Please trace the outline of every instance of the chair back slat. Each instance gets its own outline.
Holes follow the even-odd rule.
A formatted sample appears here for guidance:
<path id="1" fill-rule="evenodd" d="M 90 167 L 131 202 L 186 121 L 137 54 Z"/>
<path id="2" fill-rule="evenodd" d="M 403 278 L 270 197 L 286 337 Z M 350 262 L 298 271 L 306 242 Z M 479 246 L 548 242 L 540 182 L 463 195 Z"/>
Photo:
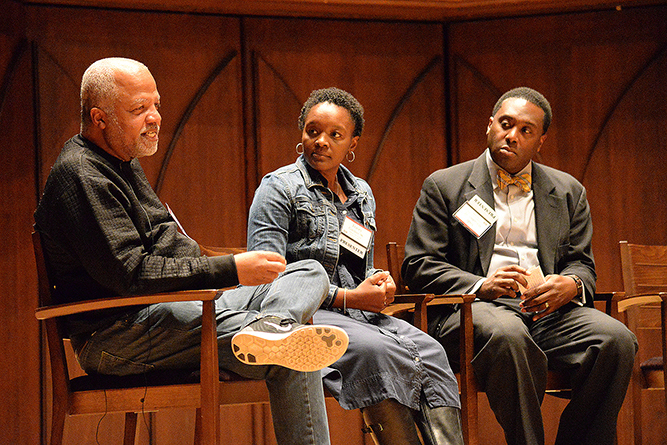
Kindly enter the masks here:
<path id="1" fill-rule="evenodd" d="M 631 295 L 663 292 L 667 292 L 667 246 L 630 244 L 626 241 L 621 241 L 620 244 L 624 289 L 627 295 Z"/>
<path id="2" fill-rule="evenodd" d="M 54 397 L 66 397 L 70 390 L 70 380 L 63 341 L 66 336 L 63 321 L 57 318 L 51 318 L 43 321 L 47 343 L 52 376 Z M 41 308 L 52 305 L 51 285 L 48 276 L 46 259 L 42 247 L 41 236 L 39 232 L 35 230 L 32 234 L 32 239 L 38 277 L 38 284 L 39 304 Z"/>
<path id="3" fill-rule="evenodd" d="M 628 327 L 639 339 L 639 347 L 638 358 L 635 363 L 629 389 L 632 409 L 634 442 L 642 444 L 642 415 L 646 412 L 642 405 L 642 388 L 665 390 L 665 378 L 667 374 L 667 313 L 667 245 L 647 245 L 631 244 L 626 241 L 619 241 L 624 288 L 627 299 L 619 302 L 618 307 L 623 307 L 624 321 Z M 657 339 L 662 347 L 657 352 L 654 346 Z M 663 397 L 667 409 L 667 392 Z M 655 329 L 660 324 L 660 330 Z M 656 330 L 660 336 L 658 340 Z"/>
<path id="4" fill-rule="evenodd" d="M 408 288 L 403 282 L 401 271 L 402 264 L 405 253 L 404 246 L 399 245 L 395 242 L 388 242 L 386 246 L 387 254 L 388 269 L 396 285 L 396 294 L 399 295 L 404 294 L 409 292 Z"/>
<path id="5" fill-rule="evenodd" d="M 47 272 L 47 268 L 42 246 L 41 237 L 40 233 L 35 230 L 32 233 L 32 240 L 38 278 L 38 298 L 40 307 L 50 306 L 52 304 L 51 287 Z"/>

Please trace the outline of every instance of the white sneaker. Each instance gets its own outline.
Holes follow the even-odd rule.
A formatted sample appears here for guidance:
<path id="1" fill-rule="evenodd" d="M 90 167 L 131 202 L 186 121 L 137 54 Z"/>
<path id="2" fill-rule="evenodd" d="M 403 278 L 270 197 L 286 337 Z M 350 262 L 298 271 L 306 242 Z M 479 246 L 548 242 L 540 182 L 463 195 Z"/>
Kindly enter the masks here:
<path id="1" fill-rule="evenodd" d="M 232 339 L 232 350 L 237 359 L 246 364 L 253 365 L 278 365 L 302 372 L 313 372 L 328 366 L 338 360 L 346 350 L 349 340 L 345 331 L 337 327 L 325 325 L 302 325 L 290 319 L 283 319 L 273 316 L 268 316 L 255 321 L 236 334 Z"/>

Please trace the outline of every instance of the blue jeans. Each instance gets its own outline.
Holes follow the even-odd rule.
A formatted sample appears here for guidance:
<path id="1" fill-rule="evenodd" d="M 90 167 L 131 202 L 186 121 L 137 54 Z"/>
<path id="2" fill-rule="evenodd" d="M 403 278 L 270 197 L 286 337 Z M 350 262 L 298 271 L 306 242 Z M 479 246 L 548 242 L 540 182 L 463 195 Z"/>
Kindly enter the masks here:
<path id="1" fill-rule="evenodd" d="M 253 321 L 268 315 L 294 319 L 301 323 L 308 322 L 328 293 L 329 280 L 322 266 L 312 259 L 293 263 L 272 283 L 254 287 L 240 287 L 224 292 L 216 302 L 216 312 L 220 367 L 249 378 L 266 380 L 277 441 L 281 444 L 329 444 L 329 433 L 320 371 L 308 373 L 294 371 L 280 366 L 252 366 L 243 364 L 232 355 L 231 342 L 233 335 Z M 84 370 L 105 374 L 124 375 L 141 373 L 147 370 L 199 368 L 200 358 L 201 302 L 179 302 L 151 305 L 119 320 L 109 328 L 95 332 L 86 339 L 73 339 L 79 361 Z"/>

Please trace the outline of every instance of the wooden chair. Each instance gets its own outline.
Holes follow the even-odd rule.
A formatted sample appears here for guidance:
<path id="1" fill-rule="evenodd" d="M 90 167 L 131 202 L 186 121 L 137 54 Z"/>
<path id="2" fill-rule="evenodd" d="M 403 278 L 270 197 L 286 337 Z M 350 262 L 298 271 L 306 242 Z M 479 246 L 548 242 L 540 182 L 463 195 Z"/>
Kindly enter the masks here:
<path id="1" fill-rule="evenodd" d="M 462 364 L 470 364 L 474 355 L 472 312 L 471 305 L 474 300 L 475 295 L 446 295 L 436 296 L 432 294 L 412 294 L 403 282 L 401 274 L 401 267 L 404 256 L 404 248 L 393 241 L 386 244 L 387 254 L 388 270 L 395 281 L 397 290 L 394 305 L 390 306 L 389 311 L 392 315 L 400 316 L 406 311 L 414 311 L 414 325 L 427 333 L 427 305 L 456 304 L 460 305 L 461 328 L 460 333 L 460 354 L 459 358 L 461 365 L 460 370 L 456 373 L 461 394 L 461 412 L 462 428 L 466 445 L 478 445 L 477 435 L 478 425 L 477 407 L 478 397 L 477 383 L 471 366 L 466 366 Z"/>
<path id="2" fill-rule="evenodd" d="M 218 444 L 219 436 L 220 405 L 268 402 L 268 393 L 264 381 L 243 379 L 233 374 L 219 370 L 217 340 L 214 310 L 214 303 L 222 290 L 203 290 L 172 292 L 153 295 L 118 297 L 67 304 L 53 305 L 51 297 L 51 285 L 48 278 L 48 266 L 42 250 L 40 233 L 34 232 L 32 236 L 38 274 L 39 296 L 40 307 L 36 310 L 36 316 L 43 323 L 48 349 L 53 397 L 50 445 L 61 445 L 63 438 L 65 419 L 69 416 L 115 412 L 125 412 L 124 445 L 134 444 L 138 413 L 174 408 L 195 408 L 197 412 L 194 441 L 206 445 Z M 199 370 L 160 372 L 149 372 L 143 375 L 126 377 L 91 375 L 70 378 L 64 343 L 68 341 L 62 321 L 63 316 L 105 309 L 177 301 L 203 301 L 202 324 L 201 363 Z"/>
<path id="3" fill-rule="evenodd" d="M 444 295 L 440 296 L 425 294 L 429 297 L 424 298 L 423 303 L 415 303 L 415 325 L 426 331 L 427 327 L 427 306 L 438 304 L 459 304 L 461 321 L 460 338 L 460 368 L 456 374 L 459 381 L 462 408 L 461 413 L 464 438 L 467 445 L 479 445 L 478 429 L 479 425 L 478 412 L 478 396 L 479 388 L 471 364 L 474 353 L 473 328 L 472 310 L 471 305 L 474 300 L 475 295 Z M 421 294 L 410 294 L 401 277 L 401 267 L 404 257 L 404 247 L 390 241 L 386 246 L 387 252 L 388 269 L 396 283 L 398 296 L 395 301 L 399 303 L 399 297 L 410 295 L 411 301 L 418 301 Z M 556 397 L 569 398 L 571 393 L 571 389 L 567 375 L 563 372 L 549 371 L 547 378 L 547 393 Z M 618 304 L 623 297 L 623 293 L 610 293 L 597 293 L 595 297 L 596 307 L 601 307 L 607 314 L 618 318 Z M 403 310 L 410 309 L 403 306 Z"/>
<path id="4" fill-rule="evenodd" d="M 618 309 L 624 316 L 624 320 L 629 328 L 641 339 L 643 333 L 660 331 L 660 347 L 650 351 L 643 351 L 640 346 L 639 356 L 635 363 L 630 388 L 632 403 L 634 443 L 638 445 L 642 443 L 642 389 L 665 391 L 665 375 L 667 375 L 667 317 L 667 246 L 630 244 L 626 241 L 620 241 L 621 262 L 624 288 L 627 297 L 619 303 Z M 667 410 L 667 392 L 664 397 Z M 649 346 L 650 342 L 645 342 L 641 345 Z"/>

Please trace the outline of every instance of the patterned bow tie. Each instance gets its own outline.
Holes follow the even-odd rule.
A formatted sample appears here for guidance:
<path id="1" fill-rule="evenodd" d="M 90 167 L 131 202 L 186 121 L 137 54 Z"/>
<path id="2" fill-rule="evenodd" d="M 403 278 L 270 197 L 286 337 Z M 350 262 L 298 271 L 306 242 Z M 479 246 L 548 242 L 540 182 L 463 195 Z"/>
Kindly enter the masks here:
<path id="1" fill-rule="evenodd" d="M 498 177 L 497 179 L 498 185 L 502 191 L 511 184 L 517 185 L 519 187 L 527 194 L 531 189 L 532 180 L 530 174 L 526 173 L 516 176 L 512 176 L 502 169 L 498 169 Z"/>

